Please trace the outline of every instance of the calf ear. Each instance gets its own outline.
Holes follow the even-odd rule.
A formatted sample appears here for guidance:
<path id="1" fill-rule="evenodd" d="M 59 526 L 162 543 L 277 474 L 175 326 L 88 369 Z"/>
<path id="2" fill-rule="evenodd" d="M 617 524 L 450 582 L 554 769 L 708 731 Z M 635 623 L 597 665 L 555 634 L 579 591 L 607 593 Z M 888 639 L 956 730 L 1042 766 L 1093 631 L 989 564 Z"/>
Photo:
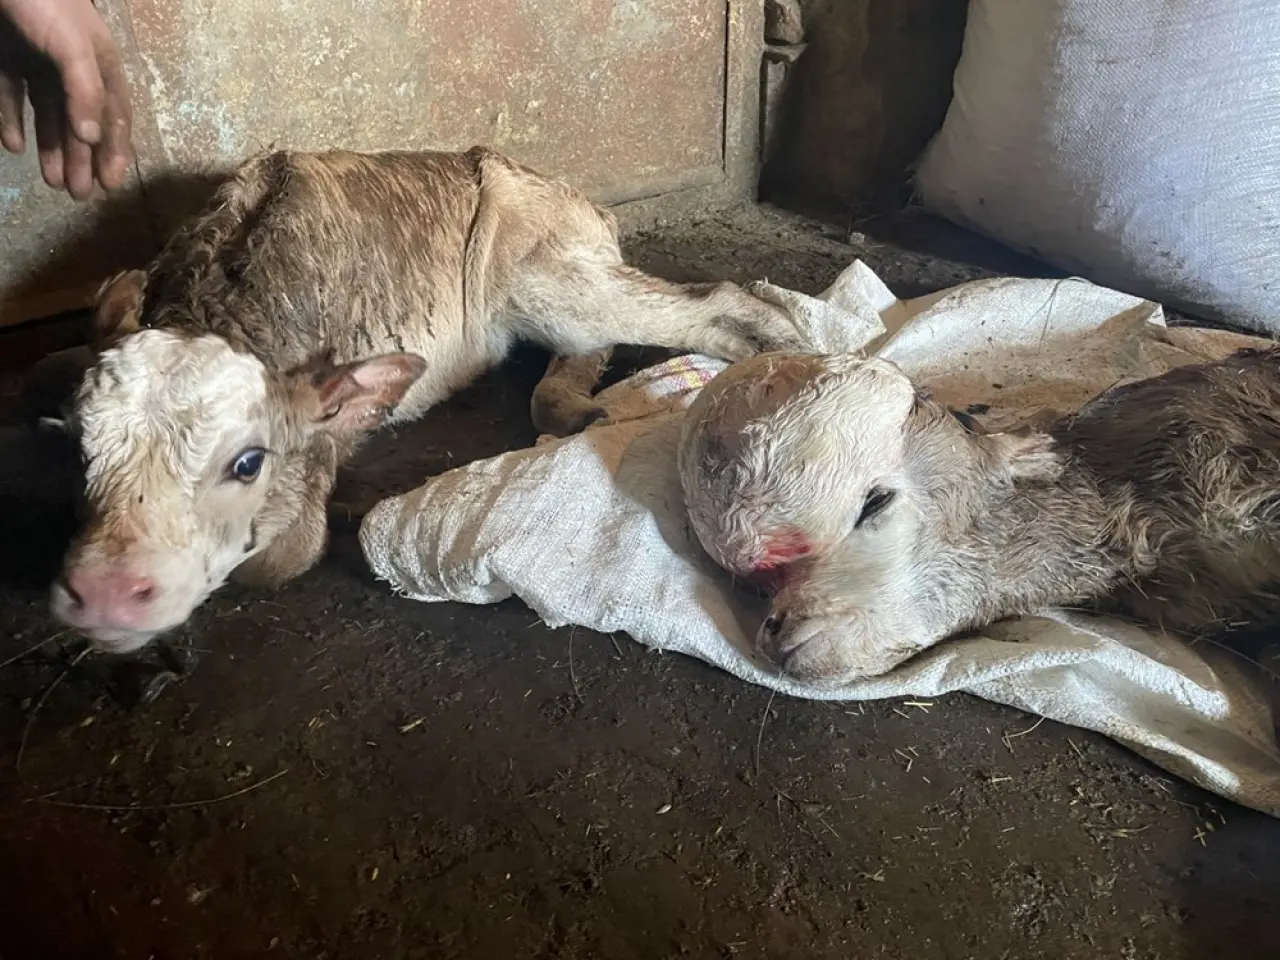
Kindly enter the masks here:
<path id="1" fill-rule="evenodd" d="M 989 455 L 1015 479 L 1052 481 L 1057 479 L 1062 472 L 1063 464 L 1054 440 L 1049 434 L 1033 431 L 1018 431 L 974 437 L 981 442 Z"/>
<path id="2" fill-rule="evenodd" d="M 392 353 L 366 360 L 335 367 L 326 365 L 311 374 L 310 418 L 315 425 L 335 435 L 353 436 L 378 428 L 400 402 L 406 392 L 419 378 L 426 369 L 426 362 L 421 357 L 406 353 Z"/>
<path id="3" fill-rule="evenodd" d="M 92 341 L 96 349 L 103 350 L 139 328 L 146 275 L 141 269 L 118 273 L 103 285 L 96 296 L 92 324 Z"/>

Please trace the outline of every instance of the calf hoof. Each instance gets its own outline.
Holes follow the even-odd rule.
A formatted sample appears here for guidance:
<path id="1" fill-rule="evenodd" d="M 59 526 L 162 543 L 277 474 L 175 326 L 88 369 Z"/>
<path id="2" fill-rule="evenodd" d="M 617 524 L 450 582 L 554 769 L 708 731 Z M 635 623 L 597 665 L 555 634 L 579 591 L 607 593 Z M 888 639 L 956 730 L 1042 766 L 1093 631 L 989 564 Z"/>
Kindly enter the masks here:
<path id="1" fill-rule="evenodd" d="M 608 420 L 608 412 L 601 406 L 589 400 L 575 401 L 562 400 L 555 403 L 534 403 L 531 413 L 534 426 L 540 433 L 559 438 L 571 436 L 582 432 L 588 427 Z"/>

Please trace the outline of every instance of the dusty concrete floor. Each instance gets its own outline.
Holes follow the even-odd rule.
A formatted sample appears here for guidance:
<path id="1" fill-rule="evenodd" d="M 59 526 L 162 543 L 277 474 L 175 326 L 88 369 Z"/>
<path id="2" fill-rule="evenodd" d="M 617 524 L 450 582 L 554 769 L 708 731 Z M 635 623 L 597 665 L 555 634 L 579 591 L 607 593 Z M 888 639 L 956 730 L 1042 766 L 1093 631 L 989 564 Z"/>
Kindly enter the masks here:
<path id="1" fill-rule="evenodd" d="M 340 533 L 324 566 L 274 597 L 227 592 L 208 605 L 181 639 L 199 652 L 194 672 L 145 706 L 132 690 L 145 666 L 91 657 L 66 671 L 78 648 L 64 637 L 21 652 L 51 634 L 42 593 L 66 532 L 66 519 L 11 505 L 2 510 L 0 625 L 0 958 L 54 958 L 636 958 L 1229 958 L 1276 957 L 1280 930 L 1280 823 L 1210 798 L 1099 737 L 1045 721 L 1024 735 L 1036 718 L 957 694 L 923 708 L 888 702 L 849 707 L 775 698 L 692 661 L 578 630 L 549 632 L 518 602 L 491 608 L 420 605 L 394 598 L 364 575 L 351 531 Z M 977 270 L 867 242 L 855 249 L 815 228 L 762 213 L 676 223 L 630 243 L 637 262 L 674 277 L 762 277 L 815 292 L 860 253 L 898 290 L 912 295 L 976 275 Z M 533 441 L 526 400 L 539 369 L 532 359 L 490 378 L 417 427 L 374 444 L 348 483 L 393 492 L 445 468 Z"/>

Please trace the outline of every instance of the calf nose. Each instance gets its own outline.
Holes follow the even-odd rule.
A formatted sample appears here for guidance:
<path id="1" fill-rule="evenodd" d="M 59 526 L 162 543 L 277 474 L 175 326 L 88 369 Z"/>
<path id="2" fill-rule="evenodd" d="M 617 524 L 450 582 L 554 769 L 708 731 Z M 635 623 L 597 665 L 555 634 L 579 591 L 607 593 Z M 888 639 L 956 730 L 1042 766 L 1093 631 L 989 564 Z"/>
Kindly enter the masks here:
<path id="1" fill-rule="evenodd" d="M 125 571 L 100 572 L 77 568 L 67 572 L 62 585 L 76 617 L 86 625 L 120 628 L 132 628 L 138 625 L 136 621 L 145 614 L 156 595 L 156 584 L 152 578 Z"/>

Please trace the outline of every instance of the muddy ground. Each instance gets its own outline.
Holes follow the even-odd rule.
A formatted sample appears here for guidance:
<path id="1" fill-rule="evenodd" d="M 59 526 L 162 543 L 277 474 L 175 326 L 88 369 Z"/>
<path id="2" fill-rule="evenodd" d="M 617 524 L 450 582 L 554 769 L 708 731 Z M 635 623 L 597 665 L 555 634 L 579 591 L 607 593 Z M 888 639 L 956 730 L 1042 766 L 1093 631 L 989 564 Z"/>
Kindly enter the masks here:
<path id="1" fill-rule="evenodd" d="M 647 652 L 627 638 L 544 628 L 519 602 L 480 608 L 399 601 L 364 574 L 352 530 L 340 531 L 324 565 L 274 597 L 228 591 L 209 604 L 180 638 L 197 657 L 193 671 L 147 706 L 136 697 L 152 666 L 89 656 L 68 669 L 80 648 L 48 623 L 43 589 L 69 527 L 64 515 L 8 504 L 0 537 L 0 958 L 344 958 L 843 958 L 1272 958 L 1280 954 L 1280 823 L 1209 797 L 1100 737 L 957 694 L 919 707 L 890 701 L 848 706 L 778 699 L 689 659 Z M 860 239 L 851 247 L 837 229 L 750 211 L 670 224 L 629 243 L 637 262 L 677 279 L 760 277 L 815 292 L 860 254 L 900 293 L 917 294 L 977 275 L 977 268 Z M 528 356 L 398 436 L 380 438 L 346 482 L 352 489 L 401 491 L 446 468 L 534 441 L 526 406 L 540 358 Z M 892 237 L 961 260 L 984 261 L 984 247 L 899 224 Z"/>

